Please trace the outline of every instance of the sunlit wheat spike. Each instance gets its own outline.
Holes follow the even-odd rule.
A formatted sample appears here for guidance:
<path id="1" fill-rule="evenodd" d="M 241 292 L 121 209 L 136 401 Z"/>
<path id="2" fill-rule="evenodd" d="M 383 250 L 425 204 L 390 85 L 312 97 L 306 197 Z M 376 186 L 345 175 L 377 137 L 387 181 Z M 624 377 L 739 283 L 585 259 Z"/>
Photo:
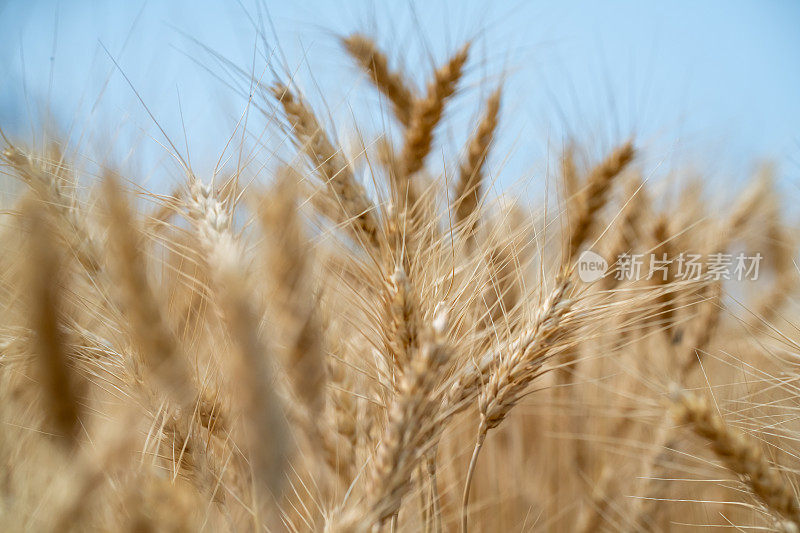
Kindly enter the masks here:
<path id="1" fill-rule="evenodd" d="M 202 183 L 195 175 L 189 174 L 184 208 L 188 219 L 192 222 L 197 242 L 202 251 L 205 264 L 209 271 L 216 305 L 227 329 L 232 355 L 224 361 L 236 385 L 236 395 L 232 397 L 232 404 L 240 419 L 239 428 L 257 480 L 276 497 L 282 493 L 284 482 L 284 475 L 291 449 L 291 443 L 286 415 L 281 397 L 277 391 L 273 357 L 260 332 L 260 319 L 254 302 L 249 271 L 244 262 L 242 245 L 234 231 L 229 205 L 221 201 L 213 187 Z"/>
<path id="2" fill-rule="evenodd" d="M 344 38 L 342 42 L 347 51 L 367 74 L 370 80 L 381 93 L 391 102 L 394 113 L 399 122 L 406 127 L 410 126 L 412 108 L 415 97 L 412 90 L 408 85 L 402 74 L 391 70 L 386 56 L 371 39 L 361 34 L 356 33 Z"/>
<path id="3" fill-rule="evenodd" d="M 497 366 L 492 372 L 479 400 L 479 406 L 482 417 L 488 429 L 494 428 L 504 420 L 510 410 L 519 400 L 521 394 L 536 375 L 536 371 L 544 362 L 543 354 L 563 332 L 562 318 L 570 309 L 572 302 L 568 294 L 571 284 L 568 280 L 558 281 L 555 288 L 538 311 L 530 329 L 523 334 L 502 357 Z"/>
<path id="4" fill-rule="evenodd" d="M 467 234 L 473 233 L 476 220 L 472 219 L 470 223 L 466 222 L 475 215 L 482 192 L 483 174 L 483 168 L 494 137 L 498 122 L 501 99 L 501 89 L 497 88 L 487 100 L 482 118 L 468 145 L 466 157 L 460 168 L 459 176 L 455 191 L 455 205 L 456 223 L 468 226 Z"/>
<path id="5" fill-rule="evenodd" d="M 765 458 L 760 446 L 745 435 L 730 428 L 719 414 L 711 408 L 705 398 L 686 392 L 677 392 L 674 398 L 676 420 L 685 424 L 699 436 L 707 440 L 715 454 L 732 472 L 742 478 L 743 482 L 768 509 L 783 519 L 788 520 L 796 530 L 800 527 L 800 507 L 795 490 L 782 477 L 778 469 Z"/>
<path id="6" fill-rule="evenodd" d="M 419 311 L 417 297 L 410 281 L 402 266 L 398 266 L 385 282 L 384 313 L 385 328 L 382 332 L 390 359 L 392 372 L 401 376 L 407 367 L 418 347 L 419 339 Z"/>
<path id="7" fill-rule="evenodd" d="M 605 159 L 591 170 L 587 179 L 574 220 L 571 224 L 572 228 L 568 244 L 567 258 L 571 261 L 577 254 L 590 236 L 597 222 L 596 217 L 606 203 L 610 188 L 614 180 L 633 159 L 635 153 L 632 141 L 629 141 L 616 149 Z"/>
<path id="8" fill-rule="evenodd" d="M 427 329 L 426 337 L 400 381 L 397 392 L 388 408 L 386 425 L 376 451 L 365 475 L 368 489 L 366 501 L 362 509 L 344 509 L 340 516 L 335 517 L 333 530 L 356 531 L 365 531 L 376 525 L 381 525 L 398 512 L 403 498 L 410 488 L 412 475 L 422 461 L 436 434 L 436 426 L 432 425 L 441 404 L 434 392 L 440 377 L 439 373 L 451 355 L 447 343 L 448 312 L 441 308 Z"/>
<path id="9" fill-rule="evenodd" d="M 471 484 L 478 458 L 488 432 L 501 424 L 520 400 L 522 395 L 533 380 L 537 377 L 542 366 L 551 356 L 553 346 L 567 329 L 562 325 L 562 320 L 572 307 L 573 302 L 569 297 L 569 291 L 573 285 L 567 277 L 556 281 L 555 287 L 538 310 L 532 324 L 501 353 L 500 359 L 492 370 L 478 397 L 478 405 L 480 420 L 476 442 L 467 473 L 462 500 L 462 531 L 466 533 L 468 526 L 468 509 Z"/>
<path id="10" fill-rule="evenodd" d="M 444 65 L 435 71 L 434 78 L 428 86 L 426 95 L 421 99 L 416 100 L 413 107 L 410 124 L 406 131 L 402 153 L 400 157 L 403 172 L 405 176 L 411 176 L 422 168 L 425 160 L 432 147 L 434 130 L 440 121 L 446 101 L 454 94 L 458 81 L 462 78 L 463 69 L 468 57 L 470 43 L 469 42 Z"/>
<path id="11" fill-rule="evenodd" d="M 27 152 L 16 146 L 10 146 L 3 151 L 1 159 L 7 162 L 17 176 L 25 182 L 45 201 L 45 205 L 61 219 L 56 226 L 57 233 L 66 243 L 90 276 L 95 276 L 102 265 L 102 256 L 100 246 L 90 225 L 91 219 L 86 217 L 75 196 L 68 189 L 76 185 L 68 180 L 64 160 L 53 161 L 46 156 Z"/>

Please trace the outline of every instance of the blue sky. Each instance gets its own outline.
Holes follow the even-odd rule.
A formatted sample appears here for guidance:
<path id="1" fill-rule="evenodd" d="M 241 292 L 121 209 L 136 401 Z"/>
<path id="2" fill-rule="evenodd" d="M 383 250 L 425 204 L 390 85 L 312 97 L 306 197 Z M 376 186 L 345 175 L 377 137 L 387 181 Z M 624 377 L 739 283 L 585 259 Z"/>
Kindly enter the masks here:
<path id="1" fill-rule="evenodd" d="M 343 143 L 353 116 L 366 134 L 385 130 L 384 114 L 368 112 L 380 103 L 339 48 L 335 36 L 355 31 L 367 32 L 422 85 L 434 62 L 441 62 L 465 40 L 474 40 L 471 64 L 462 92 L 452 105 L 452 119 L 441 135 L 446 150 L 459 150 L 483 96 L 502 80 L 504 84 L 503 135 L 492 161 L 500 186 L 529 181 L 541 183 L 565 138 L 573 137 L 589 146 L 595 156 L 633 134 L 645 149 L 647 165 L 667 172 L 676 165 L 688 166 L 712 179 L 735 181 L 745 178 L 759 159 L 776 161 L 785 185 L 796 192 L 800 157 L 800 1 L 557 2 L 339 2 L 308 0 L 301 2 L 262 2 L 266 44 L 258 42 L 262 55 L 252 62 L 257 36 L 253 21 L 260 16 L 254 0 L 235 2 L 176 1 L 160 2 L 0 0 L 0 127 L 31 140 L 49 114 L 82 153 L 120 160 L 135 152 L 141 179 L 161 183 L 180 176 L 158 143 L 164 140 L 109 57 L 110 52 L 180 151 L 185 151 L 182 122 L 186 125 L 190 157 L 197 170 L 212 168 L 247 100 L 216 78 L 233 80 L 207 50 L 212 50 L 267 81 L 275 79 L 266 61 L 284 78 L 288 70 L 322 114 L 333 117 Z M 258 132 L 257 117 L 250 124 Z"/>

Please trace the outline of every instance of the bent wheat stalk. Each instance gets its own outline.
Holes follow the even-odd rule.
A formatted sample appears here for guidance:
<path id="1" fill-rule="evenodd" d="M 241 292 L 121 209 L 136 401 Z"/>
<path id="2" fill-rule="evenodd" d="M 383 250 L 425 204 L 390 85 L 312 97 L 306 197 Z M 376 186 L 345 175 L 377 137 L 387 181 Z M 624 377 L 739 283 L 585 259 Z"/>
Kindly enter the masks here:
<path id="1" fill-rule="evenodd" d="M 471 481 L 477 462 L 478 456 L 489 430 L 497 427 L 506 417 L 511 409 L 516 405 L 531 382 L 538 376 L 543 364 L 553 355 L 550 349 L 564 332 L 561 321 L 573 305 L 567 294 L 572 286 L 568 278 L 564 277 L 556 282 L 555 287 L 537 313 L 529 330 L 510 346 L 508 351 L 503 354 L 499 363 L 491 373 L 488 382 L 481 392 L 479 398 L 480 423 L 476 442 L 469 466 L 462 501 L 462 531 L 466 533 L 468 529 L 468 517 L 467 513 Z"/>

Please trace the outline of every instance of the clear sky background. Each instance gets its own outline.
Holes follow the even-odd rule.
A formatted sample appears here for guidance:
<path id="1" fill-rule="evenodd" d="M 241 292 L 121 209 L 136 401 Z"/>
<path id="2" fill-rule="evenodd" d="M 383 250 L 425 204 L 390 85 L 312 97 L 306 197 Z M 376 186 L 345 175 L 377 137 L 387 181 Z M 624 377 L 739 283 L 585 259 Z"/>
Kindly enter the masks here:
<path id="1" fill-rule="evenodd" d="M 588 145 L 594 156 L 632 135 L 645 148 L 645 166 L 663 173 L 684 165 L 711 179 L 736 182 L 745 178 L 759 159 L 776 161 L 785 190 L 796 198 L 800 163 L 800 1 L 568 1 L 560 2 L 402 1 L 398 2 L 270 1 L 215 2 L 196 0 L 157 1 L 83 0 L 64 1 L 0 0 L 0 128 L 29 140 L 41 140 L 41 125 L 54 122 L 81 153 L 125 161 L 158 187 L 181 174 L 156 141 L 164 141 L 108 55 L 112 55 L 175 144 L 185 152 L 182 126 L 185 122 L 192 165 L 201 172 L 212 168 L 246 102 L 247 82 L 214 58 L 212 51 L 269 83 L 290 73 L 322 114 L 334 118 L 340 140 L 347 143 L 347 126 L 355 118 L 366 135 L 386 129 L 386 115 L 373 111 L 381 103 L 339 48 L 336 36 L 359 30 L 373 36 L 421 87 L 430 71 L 469 38 L 475 42 L 468 76 L 452 107 L 452 119 L 442 133 L 445 149 L 458 150 L 469 133 L 470 121 L 480 111 L 480 98 L 504 81 L 503 134 L 491 163 L 500 186 L 544 182 L 564 141 L 571 136 Z M 254 116 L 249 126 L 256 133 L 263 118 Z M 257 34 L 257 26 L 267 29 L 264 42 Z"/>

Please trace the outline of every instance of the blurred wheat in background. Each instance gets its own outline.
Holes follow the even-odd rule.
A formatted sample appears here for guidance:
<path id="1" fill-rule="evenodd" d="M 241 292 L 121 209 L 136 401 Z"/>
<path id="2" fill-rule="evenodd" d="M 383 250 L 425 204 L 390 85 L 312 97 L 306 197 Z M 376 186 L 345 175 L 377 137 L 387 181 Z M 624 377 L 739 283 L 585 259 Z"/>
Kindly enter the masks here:
<path id="1" fill-rule="evenodd" d="M 693 168 L 676 168 L 657 181 L 642 137 L 622 135 L 601 152 L 581 139 L 558 140 L 542 197 L 498 191 L 493 182 L 503 158 L 493 156 L 508 116 L 506 75 L 467 85 L 481 37 L 450 47 L 448 57 L 429 68 L 396 60 L 402 51 L 383 49 L 379 33 L 327 36 L 380 103 L 371 122 L 384 124 L 374 135 L 317 107 L 271 48 L 259 49 L 265 71 L 219 63 L 247 86 L 247 100 L 214 169 L 195 167 L 179 139 L 165 134 L 156 141 L 181 170 L 181 183 L 170 193 L 157 192 L 107 153 L 74 150 L 67 133 L 48 123 L 31 138 L 4 128 L 0 171 L 6 179 L 0 230 L 0 531 L 17 531 L 680 531 L 704 527 L 800 532 L 800 458 L 797 232 L 784 208 L 772 166 L 763 165 L 741 186 L 698 179 Z M 756 276 L 685 275 L 685 256 L 734 259 L 743 252 L 763 258 Z M 455 98 L 478 109 L 454 152 L 441 147 Z M 586 249 L 609 261 L 604 277 L 588 280 L 579 269 Z M 632 277 L 620 257 L 643 257 L 642 275 Z M 724 188 L 730 201 L 714 208 Z"/>

